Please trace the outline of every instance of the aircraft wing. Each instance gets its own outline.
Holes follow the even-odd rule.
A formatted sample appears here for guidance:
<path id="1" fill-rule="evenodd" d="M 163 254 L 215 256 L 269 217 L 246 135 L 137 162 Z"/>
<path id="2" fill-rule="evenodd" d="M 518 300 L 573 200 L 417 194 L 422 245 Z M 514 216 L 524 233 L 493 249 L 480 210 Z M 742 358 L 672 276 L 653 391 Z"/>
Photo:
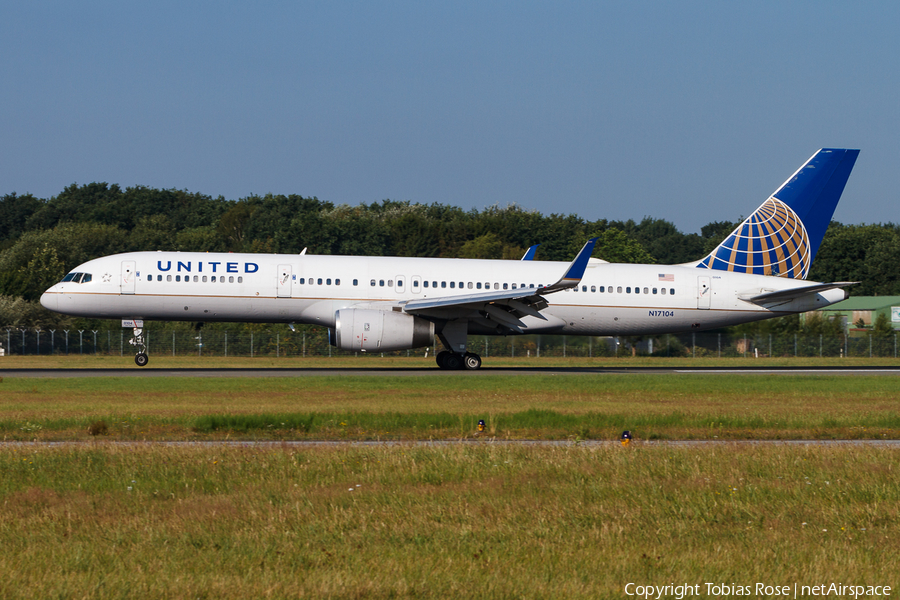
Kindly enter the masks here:
<path id="1" fill-rule="evenodd" d="M 539 312 L 549 305 L 543 295 L 557 292 L 577 286 L 581 280 L 597 238 L 592 238 L 584 246 L 558 281 L 548 286 L 491 291 L 472 294 L 416 299 L 401 303 L 405 312 L 431 319 L 452 320 L 463 318 L 478 321 L 484 324 L 519 333 L 527 326 L 521 321 L 522 317 L 529 316 L 544 320 L 548 320 Z"/>
<path id="2" fill-rule="evenodd" d="M 816 294 L 828 290 L 846 287 L 858 284 L 860 282 L 834 282 L 832 283 L 824 283 L 808 286 L 803 286 L 782 290 L 757 294 L 743 294 L 739 295 L 739 299 L 759 305 L 765 306 L 787 302 L 806 296 Z"/>

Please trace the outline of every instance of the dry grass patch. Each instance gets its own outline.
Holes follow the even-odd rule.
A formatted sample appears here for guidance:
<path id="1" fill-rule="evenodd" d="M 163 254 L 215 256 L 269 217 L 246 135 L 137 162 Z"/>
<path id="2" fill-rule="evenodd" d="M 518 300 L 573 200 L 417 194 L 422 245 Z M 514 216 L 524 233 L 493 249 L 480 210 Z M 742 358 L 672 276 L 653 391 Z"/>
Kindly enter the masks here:
<path id="1" fill-rule="evenodd" d="M 0 507 L 1 568 L 8 576 L 0 591 L 7 598 L 69 596 L 103 598 L 143 596 L 180 598 L 303 597 L 622 597 L 624 583 L 797 581 L 801 583 L 840 581 L 896 586 L 900 577 L 900 552 L 897 548 L 900 496 L 896 450 L 854 446 L 594 447 L 443 446 L 292 449 L 120 446 L 101 444 L 93 448 L 6 448 L 0 451 Z"/>

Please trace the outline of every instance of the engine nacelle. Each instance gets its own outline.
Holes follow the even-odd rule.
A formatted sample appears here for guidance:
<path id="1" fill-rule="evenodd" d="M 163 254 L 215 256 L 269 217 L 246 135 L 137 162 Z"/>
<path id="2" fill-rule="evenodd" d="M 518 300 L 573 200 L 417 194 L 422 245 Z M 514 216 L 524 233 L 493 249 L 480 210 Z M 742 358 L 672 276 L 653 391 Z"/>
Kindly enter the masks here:
<path id="1" fill-rule="evenodd" d="M 365 309 L 343 309 L 335 312 L 335 326 L 334 345 L 340 349 L 352 351 L 375 352 L 401 350 L 434 345 L 434 324 L 424 319 L 400 312 Z"/>

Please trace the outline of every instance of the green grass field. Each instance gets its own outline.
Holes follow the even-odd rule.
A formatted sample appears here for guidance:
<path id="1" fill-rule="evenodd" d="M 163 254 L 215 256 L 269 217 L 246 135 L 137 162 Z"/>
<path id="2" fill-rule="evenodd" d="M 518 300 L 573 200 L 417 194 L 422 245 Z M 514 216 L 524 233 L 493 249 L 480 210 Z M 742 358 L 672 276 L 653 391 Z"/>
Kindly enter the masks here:
<path id="1" fill-rule="evenodd" d="M 900 378 L 889 376 L 788 375 L 624 374 L 609 373 L 598 375 L 493 375 L 489 377 L 434 375 L 427 377 L 313 376 L 293 378 L 7 378 L 0 382 L 0 440 L 86 440 L 90 430 L 110 439 L 135 440 L 270 439 L 395 440 L 474 438 L 478 419 L 484 419 L 487 426 L 481 437 L 508 439 L 616 439 L 625 428 L 641 439 L 900 439 Z"/>
<path id="2" fill-rule="evenodd" d="M 829 582 L 900 587 L 900 478 L 897 448 L 868 445 L 652 445 L 649 439 L 900 439 L 899 380 L 894 376 L 621 374 L 553 375 L 312 376 L 292 378 L 6 378 L 0 381 L 0 438 L 10 443 L 0 446 L 0 598 L 623 598 L 625 585 L 699 584 L 705 597 L 708 584 L 816 585 Z M 139 440 L 471 440 L 466 444 L 305 447 L 265 446 L 153 445 Z M 570 439 L 563 447 L 490 444 L 490 439 Z M 632 446 L 578 444 L 585 439 L 615 440 L 624 428 L 638 438 Z M 81 444 L 45 446 L 15 440 L 75 441 Z M 477 419 L 487 421 L 487 431 L 476 436 Z"/>
<path id="3" fill-rule="evenodd" d="M 700 584 L 705 598 L 706 584 L 809 584 L 900 585 L 900 483 L 896 450 L 868 446 L 607 446 L 529 447 L 477 443 L 445 446 L 293 448 L 114 445 L 103 443 L 91 446 L 6 446 L 0 449 L 0 573 L 1 598 L 623 598 L 625 585 Z"/>

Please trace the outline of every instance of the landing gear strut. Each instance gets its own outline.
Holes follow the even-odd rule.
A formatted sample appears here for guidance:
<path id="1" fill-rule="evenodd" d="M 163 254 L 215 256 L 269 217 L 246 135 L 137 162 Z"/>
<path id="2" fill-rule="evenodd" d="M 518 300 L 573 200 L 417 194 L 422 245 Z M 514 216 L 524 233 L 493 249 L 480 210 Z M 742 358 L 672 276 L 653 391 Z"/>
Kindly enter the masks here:
<path id="1" fill-rule="evenodd" d="M 480 357 L 476 354 L 468 352 L 464 354 L 455 353 L 447 351 L 442 351 L 436 357 L 436 362 L 441 369 L 454 370 L 466 369 L 475 370 L 481 367 L 482 361 Z"/>
<path id="2" fill-rule="evenodd" d="M 129 341 L 130 344 L 134 346 L 137 351 L 135 358 L 135 363 L 140 367 L 146 366 L 149 362 L 149 358 L 146 352 L 146 348 L 142 329 L 138 328 L 133 328 L 133 336 Z"/>

